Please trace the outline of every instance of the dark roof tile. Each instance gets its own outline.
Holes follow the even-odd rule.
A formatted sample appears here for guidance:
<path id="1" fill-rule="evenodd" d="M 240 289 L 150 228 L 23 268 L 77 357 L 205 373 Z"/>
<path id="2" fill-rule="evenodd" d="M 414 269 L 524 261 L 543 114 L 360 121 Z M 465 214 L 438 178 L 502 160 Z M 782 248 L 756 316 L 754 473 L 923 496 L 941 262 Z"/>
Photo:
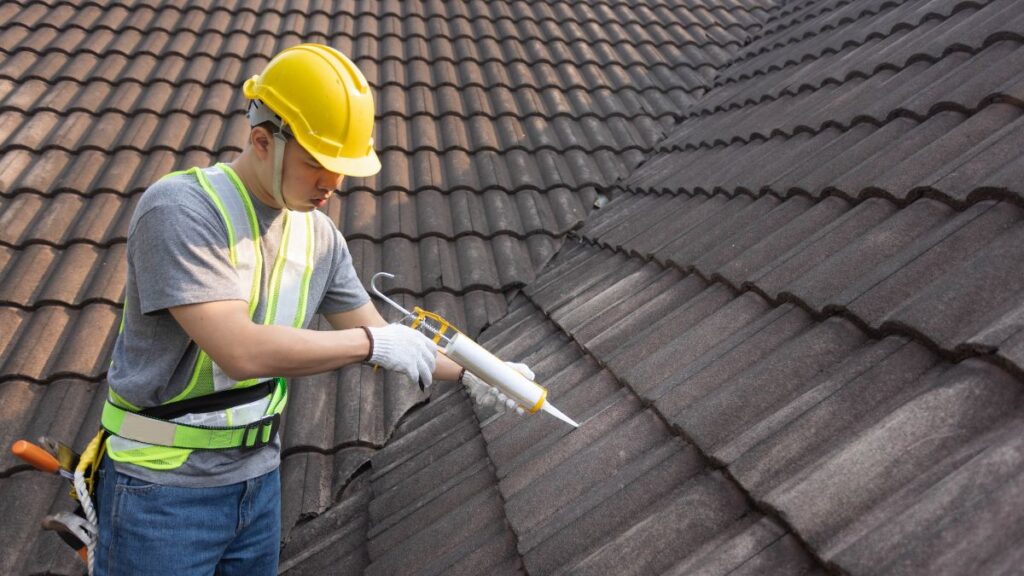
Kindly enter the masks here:
<path id="1" fill-rule="evenodd" d="M 327 455 L 316 453 L 304 452 L 286 456 L 282 461 L 280 471 L 282 484 L 289 486 L 290 490 L 282 494 L 281 509 L 283 532 L 282 537 L 287 539 L 290 528 L 302 519 L 308 519 L 324 512 L 334 501 L 336 486 L 332 478 L 331 459 L 341 458 L 341 454 L 335 455 Z"/>
<path id="2" fill-rule="evenodd" d="M 683 222 L 692 224 L 681 228 L 684 232 L 665 244 L 661 244 L 661 239 L 652 233 L 653 240 L 642 239 L 641 243 L 630 249 L 639 254 L 647 254 L 654 253 L 656 258 L 666 261 L 681 262 L 691 262 L 715 247 L 724 244 L 723 240 L 733 233 L 737 228 L 751 223 L 756 217 L 773 208 L 777 201 L 774 197 L 763 197 L 756 202 L 748 196 L 741 195 L 727 201 L 719 207 L 717 199 L 709 199 L 702 207 L 719 208 L 699 222 L 691 219 L 689 214 L 681 218 Z M 675 222 L 666 222 L 669 227 Z M 679 227 L 673 226 L 678 233 Z M 674 221 L 677 214 L 672 214 Z"/>
<path id="3" fill-rule="evenodd" d="M 705 543 L 693 553 L 665 573 L 674 575 L 691 574 L 706 576 L 730 574 L 746 566 L 752 557 L 758 557 L 758 552 L 766 549 L 785 535 L 785 530 L 772 520 L 759 514 L 750 514 L 719 533 L 717 537 Z"/>
<path id="4" fill-rule="evenodd" d="M 434 443 L 400 464 L 386 471 L 384 475 L 374 478 L 375 491 L 376 495 L 370 507 L 371 516 L 376 521 L 382 520 L 393 514 L 400 513 L 405 514 L 415 502 L 430 495 L 435 488 L 434 482 L 427 480 L 438 477 L 438 468 L 443 467 L 461 471 L 471 470 L 476 464 L 486 459 L 486 454 L 483 444 L 478 440 L 479 432 L 473 424 L 460 423 L 458 427 L 448 432 Z"/>
<path id="5" fill-rule="evenodd" d="M 370 496 L 368 488 L 363 487 L 355 491 L 339 505 L 310 521 L 291 530 L 286 544 L 282 549 L 279 569 L 282 574 L 294 575 L 322 573 L 325 569 L 340 574 L 360 574 L 368 561 L 365 549 L 366 517 L 365 508 Z"/>
<path id="6" fill-rule="evenodd" d="M 870 428 L 855 442 L 849 443 L 821 463 L 797 485 L 775 491 L 770 498 L 785 512 L 809 542 L 830 552 L 840 544 L 849 544 L 849 535 L 863 532 L 864 526 L 850 526 L 851 520 L 859 516 L 865 523 L 876 524 L 874 512 L 881 508 L 894 515 L 906 509 L 906 504 L 918 499 L 927 500 L 926 491 L 957 466 L 954 462 L 973 453 L 970 441 L 992 429 L 1012 414 L 1020 399 L 1020 384 L 1000 375 L 996 369 L 973 362 L 968 362 L 933 380 L 931 386 Z M 900 489 L 903 503 L 886 501 L 883 496 Z M 843 493 L 843 505 L 836 506 L 838 499 L 831 495 L 838 491 Z M 885 474 L 878 474 L 883 462 L 889 462 Z M 850 483 L 851 473 L 864 480 Z M 813 501 L 807 500 L 807 494 L 816 494 Z M 901 454 L 894 462 L 893 454 Z"/>
<path id="7" fill-rule="evenodd" d="M 386 475 L 393 469 L 408 462 L 424 449 L 446 438 L 470 416 L 472 409 L 464 402 L 459 390 L 445 390 L 432 392 L 430 403 L 421 407 L 398 425 L 394 437 L 388 444 L 388 449 L 375 453 L 373 461 L 375 477 Z M 396 476 L 388 481 L 395 482 L 400 478 Z"/>
<path id="8" fill-rule="evenodd" d="M 651 228 L 663 229 L 658 225 L 667 225 L 676 233 L 699 221 L 700 215 L 712 214 L 727 200 L 723 199 L 709 200 L 703 197 L 695 198 L 684 196 L 673 198 L 659 198 L 653 196 L 636 202 L 624 202 L 630 207 L 615 214 L 609 214 L 606 221 L 614 222 L 614 228 L 594 232 L 582 231 L 601 243 L 616 246 L 627 245 L 632 238 L 650 230 L 655 243 L 660 236 Z M 676 214 L 683 208 L 688 218 L 680 219 Z M 654 210 L 653 206 L 660 206 L 664 209 Z"/>
<path id="9" fill-rule="evenodd" d="M 890 202 L 880 199 L 869 199 L 852 208 L 804 240 L 801 244 L 782 254 L 750 276 L 750 281 L 755 283 L 763 290 L 773 296 L 777 296 L 779 292 L 787 290 L 793 280 L 806 274 L 812 267 L 846 247 L 848 243 L 859 237 L 863 230 L 878 225 L 897 212 L 897 207 Z M 808 211 L 804 216 L 816 211 Z"/>
<path id="10" fill-rule="evenodd" d="M 994 322 L 1020 304 L 1020 286 L 1013 266 L 1007 264 L 1021 261 L 1019 241 L 1024 228 L 1013 225 L 987 243 L 986 247 L 941 276 L 891 314 L 888 318 L 920 331 L 945 349 L 958 349 L 965 341 L 992 346 L 1016 330 L 993 326 Z"/>
<path id="11" fill-rule="evenodd" d="M 526 567 L 534 572 L 609 570 L 626 573 L 656 565 L 669 568 L 683 556 L 719 538 L 719 532 L 736 533 L 732 525 L 748 513 L 742 493 L 719 475 L 702 473 L 703 462 L 690 446 L 666 435 L 664 423 L 642 408 L 630 391 L 621 389 L 608 371 L 599 371 L 601 394 L 591 385 L 597 365 L 583 353 L 551 342 L 550 325 L 533 306 L 519 299 L 509 315 L 480 340 L 502 357 L 526 360 L 536 367 L 539 380 L 550 384 L 551 396 L 564 408 L 572 406 L 585 425 L 574 431 L 557 435 L 552 427 L 560 425 L 550 418 L 521 420 L 508 416 L 486 422 L 483 429 L 489 452 L 496 459 L 510 522 L 518 536 Z M 692 523 L 687 530 L 672 518 L 673 501 L 685 508 Z M 651 555 L 643 543 L 669 538 L 674 546 L 656 546 L 662 553 Z M 609 475 L 609 465 L 624 458 L 632 461 Z M 577 269 L 580 258 L 567 257 L 562 264 Z M 693 510 L 707 512 L 693 517 Z M 595 265 L 600 261 L 583 259 Z"/>
<path id="12" fill-rule="evenodd" d="M 781 576 L 823 576 L 828 573 L 807 555 L 801 542 L 791 534 L 786 534 L 773 542 L 735 570 L 728 573 L 737 576 L 755 576 L 759 574 L 777 574 Z"/>
<path id="13" fill-rule="evenodd" d="M 756 295 L 748 292 L 709 314 L 700 308 L 716 306 L 724 295 L 716 292 L 712 297 L 711 293 L 692 299 L 692 307 L 696 314 L 670 315 L 665 323 L 676 323 L 676 337 L 666 337 L 659 325 L 629 342 L 627 350 L 607 361 L 610 367 L 640 395 L 664 385 L 678 374 L 680 366 L 696 360 L 733 334 L 762 318 L 770 309 L 766 302 Z M 639 353 L 645 346 L 650 354 L 630 367 L 629 362 L 639 358 L 629 355 Z M 686 320 L 675 320 L 679 316 Z"/>
<path id="14" fill-rule="evenodd" d="M 702 254 L 691 260 L 696 268 L 703 271 L 720 270 L 783 225 L 783 223 L 792 221 L 811 207 L 812 203 L 806 197 L 794 196 L 777 203 L 772 196 L 763 196 L 740 214 L 741 218 L 750 211 L 760 216 L 750 221 L 738 218 L 730 222 L 730 228 L 737 226 L 728 237 L 724 237 L 714 246 L 709 246 Z"/>
<path id="15" fill-rule="evenodd" d="M 7 345 L 9 351 L 2 365 L 5 374 L 38 381 L 48 380 L 65 375 L 80 375 L 90 378 L 97 378 L 105 372 L 114 334 L 112 328 L 119 319 L 119 308 L 108 304 L 91 304 L 78 311 L 58 306 L 45 306 L 31 312 L 14 311 L 7 307 L 0 307 L 5 313 L 4 323 L 10 327 L 10 339 Z"/>
<path id="16" fill-rule="evenodd" d="M 508 520 L 514 526 L 535 526 L 545 524 L 566 503 L 596 489 L 602 483 L 619 472 L 634 467 L 631 462 L 634 457 L 665 442 L 667 438 L 661 423 L 650 413 L 640 412 L 566 459 L 557 467 L 539 477 L 520 493 L 505 493 Z"/>
<path id="17" fill-rule="evenodd" d="M 765 411 L 803 392 L 800 386 L 820 372 L 829 369 L 862 344 L 865 337 L 849 324 L 835 321 L 826 321 L 789 341 L 733 378 L 719 389 L 678 412 L 666 412 L 666 416 L 679 425 L 701 445 L 712 451 L 719 448 L 733 436 L 763 416 Z M 723 414 L 729 414 L 727 423 L 721 419 Z M 752 381 L 758 382 L 758 386 L 750 386 Z"/>
<path id="18" fill-rule="evenodd" d="M 931 488 L 924 501 L 909 508 L 897 519 L 863 533 L 861 539 L 836 557 L 839 562 L 856 570 L 866 566 L 898 569 L 907 565 L 933 572 L 969 572 L 975 569 L 1010 570 L 1019 563 L 1020 549 L 1010 542 L 1019 537 L 1020 524 L 1012 516 L 1020 507 L 1020 463 L 1021 420 L 1014 419 L 994 428 L 992 432 L 975 439 L 971 451 L 965 451 L 962 463 L 949 465 L 950 471 Z M 898 545 L 914 534 L 921 535 L 919 543 L 911 548 Z M 994 525 L 1004 527 L 993 532 Z"/>
<path id="19" fill-rule="evenodd" d="M 422 572 L 440 573 L 466 555 L 472 554 L 496 535 L 504 532 L 501 524 L 502 510 L 500 500 L 494 492 L 483 492 L 473 498 L 463 502 L 427 529 L 422 530 L 404 541 L 402 548 L 374 553 L 372 540 L 370 546 L 372 563 L 367 567 L 366 574 L 390 574 L 414 562 Z M 508 550 L 498 550 L 498 554 L 505 554 Z"/>
<path id="20" fill-rule="evenodd" d="M 986 536 L 990 520 L 1014 526 L 1014 520 L 993 508 L 965 510 L 973 483 L 994 460 L 993 441 L 1002 444 L 1020 424 L 1013 411 L 1021 399 L 1017 380 L 991 363 L 972 360 L 953 366 L 919 344 L 903 338 L 870 339 L 850 322 L 836 318 L 818 321 L 790 305 L 784 305 L 742 327 L 706 329 L 707 335 L 729 335 L 691 361 L 658 357 L 657 350 L 644 359 L 649 365 L 681 367 L 655 395 L 654 408 L 685 431 L 714 461 L 723 463 L 753 496 L 778 510 L 822 558 L 836 560 L 846 569 L 903 563 L 909 541 L 919 562 L 934 567 L 968 566 L 959 554 L 945 553 L 945 529 L 923 529 L 929 518 L 948 518 L 949 504 L 955 501 L 970 519 L 959 533 L 969 541 Z M 993 218 L 992 227 L 1015 220 L 1017 209 L 998 211 L 995 202 L 936 223 L 934 238 L 918 247 L 904 241 L 908 254 L 898 256 L 904 262 L 913 261 L 928 248 L 981 218 Z M 548 279 L 574 277 L 607 264 L 596 247 L 568 244 L 567 256 L 556 257 L 554 268 L 543 275 L 537 284 L 558 285 Z M 801 572 L 808 568 L 806 557 L 765 553 L 749 564 L 759 569 Z M 984 559 L 1007 566 L 1015 555 L 1002 553 L 995 543 L 968 554 L 975 564 Z M 642 528 L 612 541 L 611 548 L 642 537 Z M 701 325 L 682 321 L 678 334 L 701 333 Z M 1012 509 L 1018 490 L 1002 490 L 999 495 Z M 603 281 L 611 292 L 625 275 L 610 275 Z M 602 358 L 616 377 L 623 370 L 603 352 Z M 995 474 L 1001 479 L 1017 474 L 1015 463 Z M 524 329 L 520 322 L 495 326 L 513 333 Z M 901 211 L 900 218 L 914 219 L 917 203 Z M 573 307 L 544 309 L 558 319 Z M 486 438 L 500 446 L 506 436 L 485 433 Z M 601 552 L 584 562 L 614 561 Z M 800 550 L 792 538 L 783 538 L 790 552 Z M 711 550 L 721 537 L 714 535 L 702 550 Z M 600 291 L 591 286 L 586 294 L 600 299 Z M 692 344 L 665 347 L 690 351 Z M 716 315 L 727 318 L 728 306 Z M 521 306 L 512 314 L 522 320 Z M 521 473 L 511 468 L 509 478 Z M 663 533 L 651 530 L 651 539 Z M 574 270 L 568 277 L 562 267 Z"/>
<path id="21" fill-rule="evenodd" d="M 908 245 L 913 243 L 929 230 L 937 228 L 955 214 L 948 206 L 938 202 L 922 199 L 899 211 L 875 226 L 861 231 L 858 237 L 848 239 L 844 248 L 828 257 L 815 256 L 821 262 L 803 275 L 786 289 L 816 309 L 823 309 L 829 306 L 845 306 L 857 293 L 852 286 L 863 276 L 881 266 L 889 259 L 897 255 Z M 766 279 L 765 287 L 774 285 Z"/>
<path id="22" fill-rule="evenodd" d="M 552 319 L 582 336 L 583 332 L 577 329 L 589 322 L 607 315 L 625 302 L 631 301 L 635 295 L 658 281 L 662 271 L 661 267 L 653 263 L 642 265 L 632 262 L 616 272 L 619 276 L 610 286 L 604 283 L 593 285 L 586 296 L 572 306 L 553 310 L 550 314 Z"/>
<path id="23" fill-rule="evenodd" d="M 621 353 L 624 340 L 647 330 L 674 311 L 678 313 L 679 307 L 701 291 L 703 287 L 697 279 L 691 276 L 680 280 L 675 274 L 666 274 L 637 294 L 635 298 L 620 305 L 612 314 L 626 314 L 617 321 L 606 320 L 584 324 L 580 331 L 580 338 L 588 350 L 600 357 L 614 353 Z M 588 332 L 594 335 L 588 339 L 583 339 Z M 667 325 L 663 325 L 662 330 L 667 330 Z"/>
<path id="24" fill-rule="evenodd" d="M 503 493 L 512 496 L 526 491 L 543 476 L 562 466 L 568 459 L 623 424 L 640 411 L 641 407 L 635 399 L 623 393 L 610 373 L 602 372 L 593 377 L 593 387 L 579 386 L 571 395 L 582 398 L 592 394 L 601 396 L 593 405 L 572 411 L 586 426 L 578 432 L 566 433 L 561 424 L 541 415 L 524 422 L 522 418 L 508 417 L 506 426 L 503 421 L 492 421 L 483 428 L 490 455 L 497 468 Z M 546 383 L 551 383 L 549 392 L 552 402 L 564 410 L 570 410 L 578 400 L 558 391 L 565 377 L 574 375 L 552 374 L 540 379 Z"/>
<path id="25" fill-rule="evenodd" d="M 493 473 L 485 467 L 476 467 L 471 469 L 469 475 L 437 495 L 435 499 L 427 500 L 409 510 L 401 510 L 405 514 L 400 518 L 376 518 L 372 530 L 368 535 L 368 540 L 371 550 L 382 556 L 388 551 L 400 547 L 405 540 L 413 536 L 425 526 L 430 526 L 480 493 L 493 490 Z"/>
<path id="26" fill-rule="evenodd" d="M 1016 121 L 1024 111 L 1016 106 L 997 104 L 986 107 L 976 114 L 941 136 L 936 138 L 934 143 L 918 145 L 919 150 L 911 157 L 895 166 L 885 173 L 878 175 L 875 186 L 887 190 L 911 190 L 926 183 L 933 173 L 954 162 L 993 132 Z M 935 119 L 943 118 L 948 114 L 938 114 Z M 895 158 L 888 156 L 890 161 Z"/>
<path id="27" fill-rule="evenodd" d="M 679 484 L 699 471 L 699 464 L 692 453 L 680 452 L 679 447 L 664 444 L 657 449 L 639 455 L 630 466 L 618 469 L 615 474 L 606 474 L 602 484 L 581 495 L 581 500 L 574 502 L 572 507 L 552 516 L 548 524 L 533 528 L 531 533 L 523 534 L 524 526 L 519 528 L 520 546 L 528 570 L 539 572 L 552 572 L 558 567 L 570 567 L 586 557 L 587 553 L 600 547 L 609 537 L 629 527 L 642 518 L 643 512 Z M 518 526 L 509 514 L 514 527 Z"/>
<path id="28" fill-rule="evenodd" d="M 1022 121 L 1019 119 L 990 135 L 967 154 L 968 158 L 952 163 L 943 169 L 937 170 L 929 184 L 941 190 L 949 190 L 955 192 L 957 200 L 966 200 L 974 189 L 979 187 L 1013 191 L 1018 187 L 1016 177 L 1020 171 L 1016 147 L 1020 140 L 1020 128 Z"/>
<path id="29" fill-rule="evenodd" d="M 660 573 L 693 552 L 747 512 L 743 494 L 717 473 L 696 478 L 645 511 L 647 517 L 637 523 L 633 529 L 620 534 L 574 566 L 573 572 L 583 574 L 634 573 Z"/>
<path id="30" fill-rule="evenodd" d="M 848 303 L 846 307 L 873 326 L 881 326 L 902 303 L 989 244 L 1000 234 L 1006 231 L 1020 219 L 1021 215 L 1018 208 L 1004 202 L 981 202 L 962 212 L 951 215 L 944 223 L 916 239 L 897 255 L 869 273 L 864 274 L 844 291 L 841 300 Z"/>

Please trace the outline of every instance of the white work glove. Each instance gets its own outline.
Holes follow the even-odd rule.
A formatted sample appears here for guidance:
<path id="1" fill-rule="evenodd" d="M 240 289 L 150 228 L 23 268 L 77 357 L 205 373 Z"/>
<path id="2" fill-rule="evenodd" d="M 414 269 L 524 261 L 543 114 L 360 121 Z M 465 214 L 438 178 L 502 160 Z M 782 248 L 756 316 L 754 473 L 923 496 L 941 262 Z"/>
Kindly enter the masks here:
<path id="1" fill-rule="evenodd" d="M 432 381 L 432 374 L 435 368 L 437 347 L 429 338 L 418 331 L 402 324 L 395 323 L 382 327 L 366 327 L 372 338 L 372 351 L 369 362 L 385 369 L 399 372 L 407 375 L 423 389 L 429 387 Z"/>
<path id="2" fill-rule="evenodd" d="M 471 397 L 481 406 L 492 407 L 499 412 L 514 409 L 517 414 L 521 415 L 525 413 L 524 409 L 516 404 L 514 400 L 509 398 L 497 389 L 487 384 L 469 370 L 465 370 L 462 377 L 462 383 L 467 389 Z M 507 365 L 532 381 L 535 375 L 527 365 L 520 363 L 506 362 Z"/>

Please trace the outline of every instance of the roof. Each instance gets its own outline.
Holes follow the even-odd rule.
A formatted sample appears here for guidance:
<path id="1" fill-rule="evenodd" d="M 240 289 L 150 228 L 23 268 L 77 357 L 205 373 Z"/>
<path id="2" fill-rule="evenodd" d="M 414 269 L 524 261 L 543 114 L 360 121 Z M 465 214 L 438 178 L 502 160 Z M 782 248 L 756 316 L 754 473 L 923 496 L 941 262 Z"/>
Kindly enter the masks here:
<path id="1" fill-rule="evenodd" d="M 761 3 L 722 0 L 633 7 L 619 3 L 443 3 L 359 5 L 352 11 L 263 6 L 236 10 L 5 4 L 0 32 L 0 175 L 0 335 L 1 441 L 46 433 L 82 444 L 98 418 L 104 365 L 123 287 L 124 226 L 134 198 L 162 171 L 236 155 L 242 104 L 233 88 L 281 47 L 303 40 L 325 41 L 352 55 L 378 91 L 378 135 L 385 172 L 353 183 L 326 208 L 350 241 L 363 279 L 380 269 L 401 271 L 395 294 L 448 315 L 500 356 L 530 363 L 559 408 L 583 424 L 573 433 L 546 416 L 495 416 L 443 382 L 426 399 L 404 384 L 356 367 L 296 383 L 284 426 L 285 573 L 702 573 L 1004 573 L 1021 560 L 1021 257 L 1020 119 L 1024 20 L 1012 1 L 808 1 Z M 54 537 L 34 531 L 34 519 L 66 503 L 60 486 L 0 457 L 0 492 L 4 518 L 26 518 L 0 527 L 7 550 L 3 571 L 69 573 L 78 568 Z"/>
<path id="2" fill-rule="evenodd" d="M 758 26 L 767 11 L 734 5 L 630 7 L 616 4 L 441 3 L 320 3 L 268 2 L 223 6 L 15 1 L 0 6 L 0 330 L 0 396 L 3 404 L 0 443 L 47 434 L 81 447 L 96 428 L 105 386 L 104 378 L 124 290 L 124 252 L 128 219 L 143 189 L 167 171 L 233 158 L 241 149 L 246 127 L 240 81 L 259 71 L 276 51 L 301 41 L 327 42 L 351 56 L 374 87 L 378 108 L 376 139 L 385 169 L 375 178 L 351 179 L 325 209 L 346 235 L 363 281 L 381 269 L 400 274 L 390 291 L 406 304 L 418 303 L 443 314 L 472 335 L 506 314 L 506 294 L 529 283 L 613 183 L 629 174 L 675 122 L 677 111 L 701 95 L 715 73 Z M 296 522 L 328 511 L 372 453 L 386 444 L 402 415 L 428 399 L 399 379 L 355 367 L 296 382 L 285 417 L 283 466 L 285 538 Z M 17 519 L 0 527 L 4 548 L 19 551 L 0 560 L 0 571 L 73 573 L 78 567 L 52 534 L 39 535 L 35 522 L 51 508 L 67 506 L 59 481 L 42 479 L 5 453 L 0 454 L 2 516 Z"/>

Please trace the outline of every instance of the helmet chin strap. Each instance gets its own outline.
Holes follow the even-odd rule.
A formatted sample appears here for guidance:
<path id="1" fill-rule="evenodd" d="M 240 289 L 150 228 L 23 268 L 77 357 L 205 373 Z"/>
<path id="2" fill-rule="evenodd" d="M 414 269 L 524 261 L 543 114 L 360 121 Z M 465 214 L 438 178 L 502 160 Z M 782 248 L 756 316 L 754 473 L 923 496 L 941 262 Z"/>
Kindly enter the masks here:
<path id="1" fill-rule="evenodd" d="M 274 171 L 272 187 L 275 201 L 282 207 L 290 210 L 284 198 L 282 189 L 283 171 L 283 159 L 287 140 L 279 128 L 274 134 L 275 143 L 274 156 Z"/>
<path id="2" fill-rule="evenodd" d="M 283 208 L 291 210 L 287 205 L 282 191 L 283 171 L 283 161 L 287 140 L 285 129 L 285 122 L 259 100 L 250 100 L 247 116 L 251 126 L 255 127 L 265 122 L 271 122 L 277 129 L 272 133 L 275 141 L 272 191 L 274 200 Z"/>

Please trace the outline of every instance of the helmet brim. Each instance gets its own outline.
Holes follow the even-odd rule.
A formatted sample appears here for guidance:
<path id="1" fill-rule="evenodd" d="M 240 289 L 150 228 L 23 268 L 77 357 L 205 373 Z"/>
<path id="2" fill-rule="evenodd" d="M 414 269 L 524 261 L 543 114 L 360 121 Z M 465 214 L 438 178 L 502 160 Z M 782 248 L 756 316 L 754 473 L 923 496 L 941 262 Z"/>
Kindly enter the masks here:
<path id="1" fill-rule="evenodd" d="M 360 158 L 338 157 L 328 156 L 311 151 L 307 150 L 324 168 L 334 173 L 345 176 L 360 177 L 368 177 L 377 174 L 381 169 L 381 163 L 375 151 L 371 150 L 368 155 Z"/>

